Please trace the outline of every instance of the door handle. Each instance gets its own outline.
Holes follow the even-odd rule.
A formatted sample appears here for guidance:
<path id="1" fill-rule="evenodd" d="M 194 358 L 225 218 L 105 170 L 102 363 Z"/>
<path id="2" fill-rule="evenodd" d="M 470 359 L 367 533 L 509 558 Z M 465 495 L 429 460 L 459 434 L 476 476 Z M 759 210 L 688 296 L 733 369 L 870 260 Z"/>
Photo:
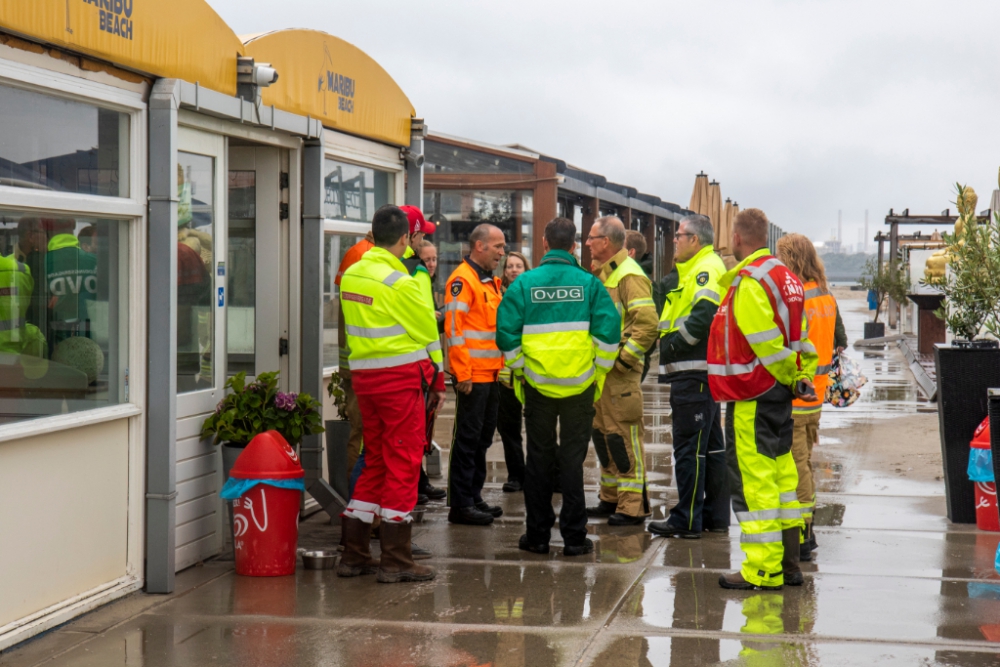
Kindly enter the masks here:
<path id="1" fill-rule="evenodd" d="M 279 338 L 279 356 L 287 356 L 289 353 L 289 342 L 287 338 Z"/>

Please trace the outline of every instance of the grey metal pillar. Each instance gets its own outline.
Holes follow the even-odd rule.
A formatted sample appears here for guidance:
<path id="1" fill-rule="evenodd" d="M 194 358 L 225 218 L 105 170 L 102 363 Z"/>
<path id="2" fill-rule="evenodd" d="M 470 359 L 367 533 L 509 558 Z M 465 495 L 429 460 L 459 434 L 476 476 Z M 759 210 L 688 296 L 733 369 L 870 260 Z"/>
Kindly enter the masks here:
<path id="1" fill-rule="evenodd" d="M 147 251 L 148 283 L 147 313 L 148 327 L 147 353 L 148 357 L 146 411 L 147 441 L 145 572 L 146 591 L 150 593 L 173 593 L 175 571 L 176 441 L 177 212 L 177 154 L 178 138 L 177 121 L 180 98 L 180 81 L 162 78 L 155 83 L 149 100 L 148 247 Z"/>
<path id="2" fill-rule="evenodd" d="M 405 204 L 423 208 L 424 173 L 423 168 L 423 144 L 426 128 L 423 120 L 414 118 L 411 122 L 411 138 L 408 158 L 406 162 L 406 175 Z"/>
<path id="3" fill-rule="evenodd" d="M 325 390 L 323 386 L 323 273 L 324 251 L 323 224 L 323 170 L 324 150 L 321 142 L 311 141 L 304 146 L 302 171 L 303 185 L 302 219 L 301 308 L 302 347 L 301 352 L 301 390 L 321 399 Z M 300 449 L 302 464 L 306 472 L 306 488 L 317 478 L 322 476 L 322 461 L 323 443 L 321 434 L 304 437 Z"/>
<path id="4" fill-rule="evenodd" d="M 890 267 L 895 269 L 898 261 L 897 256 L 899 248 L 898 237 L 898 222 L 892 222 L 890 226 L 889 251 L 889 259 Z M 888 323 L 891 328 L 895 328 L 898 323 L 898 304 L 890 297 L 888 300 Z"/>

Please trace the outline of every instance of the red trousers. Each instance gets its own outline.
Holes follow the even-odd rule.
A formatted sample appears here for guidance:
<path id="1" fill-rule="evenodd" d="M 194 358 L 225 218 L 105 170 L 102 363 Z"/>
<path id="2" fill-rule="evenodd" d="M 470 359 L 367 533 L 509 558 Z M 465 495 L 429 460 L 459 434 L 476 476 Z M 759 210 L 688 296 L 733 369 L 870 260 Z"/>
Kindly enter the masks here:
<path id="1" fill-rule="evenodd" d="M 358 393 L 357 397 L 362 416 L 365 466 L 357 482 L 346 513 L 370 523 L 376 513 L 385 520 L 407 521 L 409 512 L 416 506 L 420 468 L 425 446 L 425 412 L 424 399 L 420 389 L 414 388 L 376 394 Z"/>

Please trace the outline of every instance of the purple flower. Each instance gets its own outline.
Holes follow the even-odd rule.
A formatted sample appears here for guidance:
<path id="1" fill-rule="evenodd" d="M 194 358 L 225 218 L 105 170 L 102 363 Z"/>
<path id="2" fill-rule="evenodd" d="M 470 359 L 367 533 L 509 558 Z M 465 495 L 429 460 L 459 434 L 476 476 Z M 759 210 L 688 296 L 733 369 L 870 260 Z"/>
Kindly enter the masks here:
<path id="1" fill-rule="evenodd" d="M 289 412 L 295 409 L 296 404 L 297 394 L 293 392 L 291 394 L 278 391 L 276 395 L 275 400 L 275 406 L 280 409 Z"/>

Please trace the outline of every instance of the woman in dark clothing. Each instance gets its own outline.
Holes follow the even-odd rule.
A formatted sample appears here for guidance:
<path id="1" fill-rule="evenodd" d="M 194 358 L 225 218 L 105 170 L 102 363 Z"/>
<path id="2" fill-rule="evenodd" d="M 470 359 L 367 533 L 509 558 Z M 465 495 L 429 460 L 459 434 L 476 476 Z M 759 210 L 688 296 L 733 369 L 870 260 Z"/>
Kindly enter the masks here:
<path id="1" fill-rule="evenodd" d="M 505 368 L 500 374 L 499 401 L 497 428 L 503 443 L 505 461 L 509 478 L 502 488 L 504 492 L 517 492 L 522 490 L 525 473 L 525 460 L 522 435 L 522 405 L 516 396 L 511 384 L 511 371 Z M 505 291 L 518 276 L 530 269 L 530 264 L 524 255 L 513 250 L 505 256 L 503 265 L 502 290 Z"/>

